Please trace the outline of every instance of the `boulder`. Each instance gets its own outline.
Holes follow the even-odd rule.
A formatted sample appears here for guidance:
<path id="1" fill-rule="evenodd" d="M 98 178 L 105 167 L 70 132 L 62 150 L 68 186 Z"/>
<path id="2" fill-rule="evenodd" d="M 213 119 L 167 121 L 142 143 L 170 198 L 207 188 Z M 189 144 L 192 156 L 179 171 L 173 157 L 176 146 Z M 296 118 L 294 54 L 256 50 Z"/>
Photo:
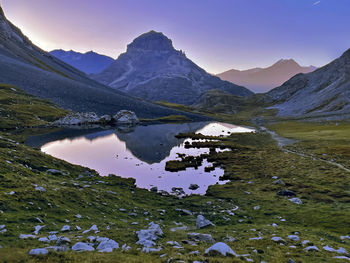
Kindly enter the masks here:
<path id="1" fill-rule="evenodd" d="M 211 235 L 210 234 L 194 233 L 188 233 L 187 235 L 189 239 L 197 241 L 201 241 L 210 243 L 214 243 L 215 241 Z"/>
<path id="2" fill-rule="evenodd" d="M 72 250 L 79 252 L 86 251 L 94 251 L 94 248 L 88 244 L 83 242 L 77 242 L 77 243 L 73 245 Z"/>
<path id="3" fill-rule="evenodd" d="M 100 252 L 111 252 L 115 249 L 117 249 L 119 248 L 119 244 L 115 241 L 111 239 L 106 239 L 108 240 L 104 240 L 98 245 L 97 250 Z"/>
<path id="4" fill-rule="evenodd" d="M 224 256 L 228 256 L 229 255 L 234 256 L 238 256 L 228 245 L 222 242 L 217 242 L 219 243 L 216 243 L 212 246 L 210 248 L 206 249 L 205 254 L 218 254 L 218 253 Z"/>
<path id="5" fill-rule="evenodd" d="M 197 184 L 190 184 L 189 189 L 192 190 L 197 190 L 199 187 L 199 185 Z"/>
<path id="6" fill-rule="evenodd" d="M 70 226 L 68 225 L 64 225 L 61 229 L 62 232 L 70 231 Z"/>
<path id="7" fill-rule="evenodd" d="M 199 215 L 197 216 L 196 225 L 198 229 L 204 228 L 210 226 L 215 226 L 211 221 L 207 219 L 202 215 Z"/>
<path id="8" fill-rule="evenodd" d="M 29 255 L 36 255 L 34 256 L 41 255 L 46 255 L 50 252 L 45 248 L 38 248 L 30 250 Z"/>
<path id="9" fill-rule="evenodd" d="M 300 205 L 302 204 L 302 201 L 298 198 L 292 198 L 287 200 L 291 201 L 293 203 Z"/>
<path id="10" fill-rule="evenodd" d="M 318 247 L 314 246 L 309 246 L 304 249 L 304 250 L 308 252 L 311 251 L 319 251 Z"/>
<path id="11" fill-rule="evenodd" d="M 136 232 L 139 240 L 135 243 L 143 246 L 143 251 L 149 253 L 147 252 L 152 252 L 158 250 L 153 248 L 156 244 L 157 243 L 153 242 L 159 238 L 159 236 L 163 235 L 163 232 L 158 224 L 156 224 L 153 222 L 151 222 L 148 229 L 143 229 Z"/>
<path id="12" fill-rule="evenodd" d="M 118 124 L 135 124 L 139 123 L 139 120 L 135 113 L 131 111 L 126 110 L 122 110 L 117 113 L 117 114 L 113 116 L 113 120 Z"/>
<path id="13" fill-rule="evenodd" d="M 295 241 L 299 241 L 300 240 L 299 236 L 295 235 L 290 235 L 289 234 L 288 239 Z"/>
<path id="14" fill-rule="evenodd" d="M 87 113 L 71 113 L 60 119 L 54 122 L 53 124 L 59 126 L 63 126 L 80 125 L 89 124 L 98 123 L 100 119 L 95 112 L 89 112 Z"/>

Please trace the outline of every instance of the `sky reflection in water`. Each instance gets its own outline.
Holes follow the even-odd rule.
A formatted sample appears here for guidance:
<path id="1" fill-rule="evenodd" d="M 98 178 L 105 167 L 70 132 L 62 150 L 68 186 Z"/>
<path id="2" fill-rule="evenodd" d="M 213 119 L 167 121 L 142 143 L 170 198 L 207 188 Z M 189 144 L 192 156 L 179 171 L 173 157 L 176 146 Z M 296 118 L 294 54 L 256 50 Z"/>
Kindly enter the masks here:
<path id="1" fill-rule="evenodd" d="M 193 132 L 216 136 L 223 135 L 228 135 L 235 132 L 251 132 L 254 130 L 225 123 L 211 122 L 203 122 L 199 123 L 177 124 L 167 124 L 143 126 L 136 127 L 135 130 L 128 133 L 124 133 L 114 130 L 87 133 L 81 136 L 75 137 L 68 136 L 63 139 L 55 140 L 53 135 L 50 141 L 41 146 L 41 150 L 46 153 L 74 164 L 85 166 L 98 171 L 100 175 L 105 176 L 112 173 L 125 178 L 131 177 L 136 179 L 136 186 L 149 189 L 153 186 L 157 186 L 159 190 L 164 190 L 170 192 L 173 187 L 182 187 L 186 193 L 206 194 L 205 193 L 209 185 L 226 183 L 218 180 L 223 174 L 223 169 L 217 168 L 210 173 L 204 172 L 204 167 L 209 165 L 204 159 L 202 166 L 197 169 L 191 168 L 186 169 L 186 171 L 170 172 L 165 171 L 165 165 L 167 161 L 177 159 L 177 153 L 182 153 L 195 156 L 208 152 L 209 148 L 193 149 L 184 149 L 184 142 L 190 139 L 182 140 L 177 139 L 173 136 L 181 132 Z M 200 186 L 198 190 L 192 190 L 188 189 L 189 185 L 194 183 Z"/>

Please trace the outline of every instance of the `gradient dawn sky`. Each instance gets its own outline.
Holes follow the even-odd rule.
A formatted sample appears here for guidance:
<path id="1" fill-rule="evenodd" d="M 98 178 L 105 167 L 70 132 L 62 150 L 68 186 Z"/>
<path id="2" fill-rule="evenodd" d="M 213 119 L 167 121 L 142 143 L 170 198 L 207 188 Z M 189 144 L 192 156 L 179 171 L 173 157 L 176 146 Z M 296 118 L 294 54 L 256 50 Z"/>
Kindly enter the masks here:
<path id="1" fill-rule="evenodd" d="M 59 48 L 84 52 L 91 50 L 116 58 L 120 53 L 125 52 L 127 44 L 140 34 L 152 30 L 160 31 L 173 40 L 175 48 L 184 50 L 189 58 L 211 73 L 218 73 L 232 68 L 243 69 L 268 66 L 282 58 L 293 58 L 302 65 L 322 66 L 339 56 L 350 47 L 350 0 L 0 0 L 7 17 L 25 33 L 36 44 L 47 51 Z"/>

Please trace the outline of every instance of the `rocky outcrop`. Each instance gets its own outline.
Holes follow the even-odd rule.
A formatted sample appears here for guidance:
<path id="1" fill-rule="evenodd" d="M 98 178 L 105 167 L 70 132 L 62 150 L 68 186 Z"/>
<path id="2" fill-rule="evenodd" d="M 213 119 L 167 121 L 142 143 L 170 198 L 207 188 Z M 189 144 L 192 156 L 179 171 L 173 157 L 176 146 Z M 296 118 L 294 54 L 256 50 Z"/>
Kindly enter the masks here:
<path id="1" fill-rule="evenodd" d="M 87 113 L 72 113 L 67 115 L 61 119 L 54 122 L 53 125 L 58 126 L 65 126 L 84 125 L 99 124 L 103 125 L 104 124 L 108 124 L 135 125 L 139 123 L 139 119 L 134 112 L 126 110 L 121 110 L 115 115 L 113 117 L 109 115 L 104 115 L 100 117 L 95 113 L 91 112 Z"/>
<path id="2" fill-rule="evenodd" d="M 119 124 L 135 124 L 139 123 L 139 119 L 138 118 L 134 112 L 125 110 L 122 110 L 117 113 L 117 114 L 113 116 L 112 120 Z"/>

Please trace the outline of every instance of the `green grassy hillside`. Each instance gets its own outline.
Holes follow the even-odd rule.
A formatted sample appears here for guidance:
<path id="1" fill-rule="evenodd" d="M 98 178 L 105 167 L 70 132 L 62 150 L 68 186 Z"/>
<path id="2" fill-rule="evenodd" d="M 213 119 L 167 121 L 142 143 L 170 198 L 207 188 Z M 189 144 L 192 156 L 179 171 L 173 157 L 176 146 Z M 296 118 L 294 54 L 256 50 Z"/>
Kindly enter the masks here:
<path id="1" fill-rule="evenodd" d="M 332 153 L 343 156 L 338 160 L 346 167 L 349 124 L 328 125 L 293 123 L 276 124 L 270 127 L 282 135 L 298 139 L 298 143 L 287 150 L 301 150 L 318 156 L 310 158 L 280 149 L 267 133 L 233 134 L 228 138 L 216 137 L 217 141 L 198 143 L 196 147 L 222 147 L 230 150 L 219 153 L 213 153 L 207 157 L 209 161 L 225 168 L 224 180 L 229 180 L 227 184 L 211 186 L 205 196 L 192 196 L 180 199 L 172 196 L 166 196 L 136 188 L 132 179 L 122 179 L 116 176 L 101 177 L 94 171 L 53 158 L 23 144 L 23 126 L 42 125 L 66 113 L 47 102 L 26 95 L 17 88 L 1 85 L 1 111 L 8 113 L 0 115 L 0 225 L 5 225 L 0 234 L 0 262 L 184 262 L 247 262 L 247 258 L 259 262 L 287 262 L 290 258 L 297 262 L 344 262 L 344 260 L 332 258 L 338 253 L 323 250 L 323 246 L 328 245 L 336 249 L 342 247 L 350 252 L 350 240 L 339 238 L 350 234 L 350 175 L 346 170 L 318 158 L 322 151 L 318 146 L 322 146 L 333 159 Z M 27 255 L 31 249 L 45 247 L 49 245 L 39 241 L 37 237 L 47 237 L 51 231 L 58 231 L 57 236 L 69 237 L 72 245 L 78 241 L 88 241 L 89 236 L 109 237 L 121 245 L 126 244 L 132 248 L 128 251 L 118 250 L 112 253 L 86 252 L 51 252 L 48 256 L 37 257 Z M 211 244 L 203 242 L 188 243 L 188 232 L 210 233 L 216 241 L 224 241 L 241 257 L 205 256 L 204 252 Z M 163 248 L 160 252 L 142 253 L 137 242 L 136 231 L 146 228 L 151 220 L 161 225 L 164 235 L 155 243 Z M 202 229 L 196 229 L 196 216 L 201 213 L 216 225 Z M 281 190 L 292 190 L 303 203 L 298 205 L 277 194 Z M 34 239 L 20 239 L 19 234 L 32 234 L 36 225 L 44 226 Z M 319 252 L 306 252 L 305 248 L 312 245 L 318 246 Z M 99 232 L 82 233 L 96 223 Z M 188 209 L 194 215 L 186 215 L 175 209 Z M 188 230 L 170 231 L 173 227 L 187 226 Z M 300 240 L 294 241 L 287 237 L 297 232 Z M 63 225 L 69 225 L 72 231 L 60 232 Z M 177 241 L 181 248 L 167 244 L 168 241 Z M 272 237 L 282 237 L 283 241 L 273 242 Z M 301 243 L 305 240 L 310 240 L 306 246 Z M 49 169 L 61 171 L 52 174 Z M 198 250 L 198 255 L 190 253 Z M 32 117 L 33 113 L 40 118 Z"/>

